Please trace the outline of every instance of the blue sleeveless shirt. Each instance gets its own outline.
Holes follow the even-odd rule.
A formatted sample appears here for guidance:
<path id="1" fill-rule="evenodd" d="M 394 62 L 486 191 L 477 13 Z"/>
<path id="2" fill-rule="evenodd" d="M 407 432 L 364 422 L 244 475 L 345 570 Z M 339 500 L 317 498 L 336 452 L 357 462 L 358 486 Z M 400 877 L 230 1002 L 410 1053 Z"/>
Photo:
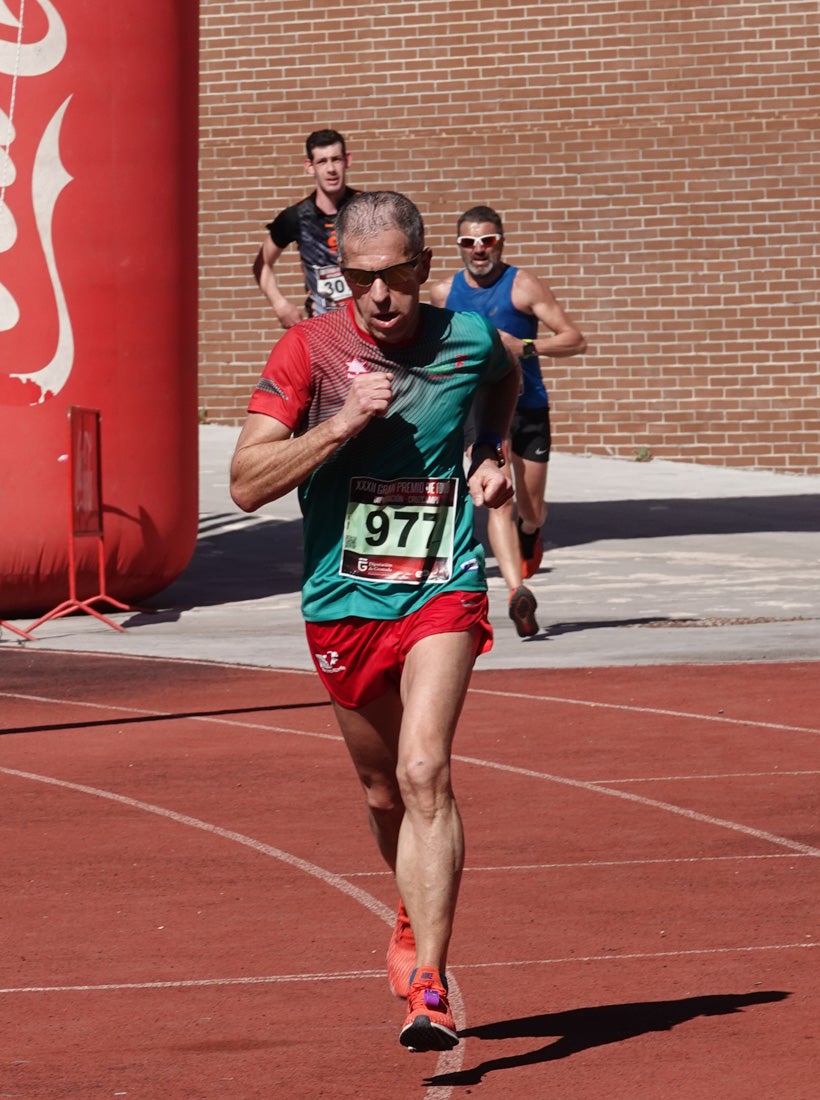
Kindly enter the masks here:
<path id="1" fill-rule="evenodd" d="M 498 329 L 521 339 L 535 339 L 538 327 L 538 319 L 534 316 L 523 313 L 512 304 L 512 287 L 518 268 L 509 265 L 498 280 L 488 287 L 471 287 L 466 281 L 464 271 L 455 273 L 445 305 L 450 309 L 460 312 L 473 311 L 483 315 Z M 519 408 L 542 408 L 548 404 L 548 397 L 541 373 L 540 361 L 536 356 L 526 360 L 520 359 L 523 381 L 523 389 L 517 404 Z"/>

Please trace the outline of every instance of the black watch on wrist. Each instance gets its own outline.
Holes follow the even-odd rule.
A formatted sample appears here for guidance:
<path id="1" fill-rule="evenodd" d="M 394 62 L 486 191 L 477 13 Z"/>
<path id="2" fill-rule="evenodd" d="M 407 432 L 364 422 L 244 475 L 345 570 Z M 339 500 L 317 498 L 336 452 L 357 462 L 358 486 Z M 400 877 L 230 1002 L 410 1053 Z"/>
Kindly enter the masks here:
<path id="1" fill-rule="evenodd" d="M 473 453 L 478 446 L 486 446 L 491 448 L 495 453 L 495 458 L 499 467 L 503 467 L 505 463 L 502 441 L 500 436 L 485 433 L 478 436 L 473 444 Z"/>
<path id="2" fill-rule="evenodd" d="M 535 341 L 532 339 L 522 339 L 522 349 L 521 358 L 523 359 L 538 358 L 538 353 L 535 347 Z"/>

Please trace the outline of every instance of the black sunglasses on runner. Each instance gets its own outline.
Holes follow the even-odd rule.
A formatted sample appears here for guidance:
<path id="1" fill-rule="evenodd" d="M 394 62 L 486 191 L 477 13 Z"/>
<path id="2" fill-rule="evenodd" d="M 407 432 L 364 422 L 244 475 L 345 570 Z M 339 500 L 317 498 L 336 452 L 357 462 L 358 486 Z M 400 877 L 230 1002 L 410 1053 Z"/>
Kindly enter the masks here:
<path id="1" fill-rule="evenodd" d="M 360 288 L 369 288 L 378 277 L 391 289 L 397 289 L 406 283 L 411 277 L 423 253 L 419 253 L 413 258 L 380 270 L 371 270 L 346 267 L 342 266 L 340 270 L 350 284 Z"/>
<path id="2" fill-rule="evenodd" d="M 502 234 L 490 234 L 479 237 L 467 236 L 461 236 L 457 237 L 457 246 L 467 249 L 474 249 L 479 244 L 486 249 L 490 249 L 496 247 L 503 239 Z"/>

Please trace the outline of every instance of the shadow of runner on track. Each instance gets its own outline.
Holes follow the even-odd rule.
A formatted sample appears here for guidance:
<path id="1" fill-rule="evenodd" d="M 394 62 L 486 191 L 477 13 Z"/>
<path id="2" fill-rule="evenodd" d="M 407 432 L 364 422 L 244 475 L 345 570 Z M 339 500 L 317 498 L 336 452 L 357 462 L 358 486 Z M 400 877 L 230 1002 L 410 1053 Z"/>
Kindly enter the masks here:
<path id="1" fill-rule="evenodd" d="M 547 542 L 559 548 L 582 545 L 602 540 L 625 539 L 645 539 L 694 535 L 772 534 L 791 532 L 820 532 L 820 494 L 735 497 L 696 497 L 571 501 L 549 501 L 549 511 L 544 531 Z M 486 547 L 486 518 L 482 509 L 476 513 L 476 528 Z"/>
<path id="2" fill-rule="evenodd" d="M 675 537 L 690 535 L 726 535 L 750 533 L 820 532 L 820 494 L 802 494 L 777 496 L 708 498 L 632 499 L 580 502 L 558 502 L 550 504 L 546 530 L 548 539 L 559 547 L 578 545 L 608 539 Z"/>
<path id="3" fill-rule="evenodd" d="M 191 608 L 266 598 L 300 591 L 302 570 L 302 519 L 266 519 L 263 513 L 247 516 L 240 512 L 201 516 L 199 540 L 190 563 L 181 576 L 161 592 L 142 602 L 146 613 L 130 617 L 127 627 L 179 617 L 180 613 Z M 548 541 L 557 547 L 569 547 L 610 539 L 646 539 L 692 535 L 755 533 L 820 532 L 820 494 L 753 497 L 639 499 L 551 503 L 545 532 Z M 476 532 L 487 547 L 485 512 L 476 511 Z M 494 564 L 489 565 L 488 576 L 499 576 Z M 550 570 L 545 561 L 544 574 Z"/>
<path id="4" fill-rule="evenodd" d="M 701 1016 L 717 1016 L 738 1013 L 748 1006 L 778 1002 L 786 999 L 792 994 L 782 991 L 760 991 L 744 994 L 714 994 L 676 1000 L 598 1006 L 495 1022 L 467 1029 L 459 1033 L 461 1038 L 473 1037 L 485 1040 L 498 1040 L 558 1036 L 557 1041 L 522 1055 L 494 1058 L 467 1069 L 426 1079 L 425 1086 L 475 1086 L 489 1073 L 559 1060 L 592 1048 L 623 1041 L 648 1033 L 666 1031 Z"/>
<path id="5" fill-rule="evenodd" d="M 227 513 L 200 517 L 199 536 L 194 553 L 186 569 L 171 585 L 142 602 L 146 614 L 133 616 L 124 624 L 129 627 L 178 619 L 181 612 L 197 607 L 214 606 L 300 592 L 302 579 L 302 520 L 274 520 Z M 220 531 L 220 520 L 227 529 Z"/>
<path id="6" fill-rule="evenodd" d="M 173 712 L 159 711 L 155 713 L 124 717 L 120 714 L 112 718 L 90 720 L 86 718 L 70 722 L 63 722 L 12 727 L 0 727 L 0 736 L 20 734 L 78 730 L 84 731 L 109 727 L 120 729 L 128 726 L 139 725 L 148 725 L 160 721 L 164 723 L 202 718 L 212 719 L 222 717 L 236 718 L 240 716 L 272 713 L 280 710 L 290 712 L 305 709 L 330 708 L 331 704 L 329 699 L 315 702 L 292 702 L 250 707 L 238 707 L 218 709 L 197 709 Z"/>

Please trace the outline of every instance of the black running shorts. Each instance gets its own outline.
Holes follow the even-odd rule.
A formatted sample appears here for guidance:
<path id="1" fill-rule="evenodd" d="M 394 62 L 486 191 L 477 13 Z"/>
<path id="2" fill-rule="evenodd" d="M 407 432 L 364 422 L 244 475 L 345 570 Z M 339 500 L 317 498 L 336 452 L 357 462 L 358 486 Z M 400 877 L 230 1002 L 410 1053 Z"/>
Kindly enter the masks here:
<path id="1" fill-rule="evenodd" d="M 510 432 L 512 453 L 521 458 L 538 463 L 548 463 L 551 445 L 551 432 L 549 406 L 538 408 L 517 408 L 514 414 Z"/>

